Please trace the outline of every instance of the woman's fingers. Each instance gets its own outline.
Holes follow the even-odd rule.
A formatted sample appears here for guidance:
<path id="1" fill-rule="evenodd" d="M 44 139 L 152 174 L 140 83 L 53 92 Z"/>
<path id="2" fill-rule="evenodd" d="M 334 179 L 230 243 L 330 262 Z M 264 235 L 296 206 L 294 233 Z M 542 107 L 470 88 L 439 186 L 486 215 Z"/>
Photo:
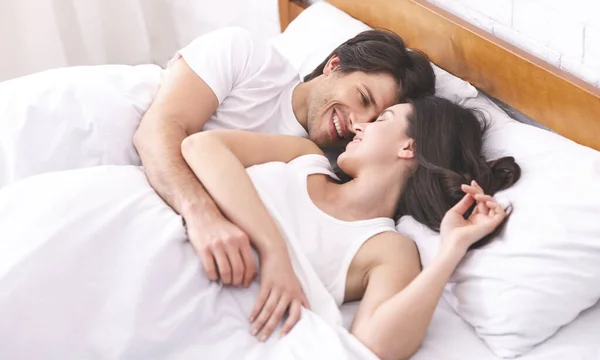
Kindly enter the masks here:
<path id="1" fill-rule="evenodd" d="M 478 219 L 472 224 L 476 226 L 486 230 L 482 237 L 492 232 L 501 224 L 505 217 L 506 213 L 503 207 L 494 201 L 486 201 L 485 205 L 490 210 L 485 215 L 485 216 Z"/>
<path id="2" fill-rule="evenodd" d="M 462 188 L 466 188 L 469 189 L 475 193 L 479 193 L 483 194 L 484 192 L 484 190 L 474 181 L 472 181 L 470 185 L 464 184 L 461 185 Z"/>
<path id="3" fill-rule="evenodd" d="M 484 202 L 484 203 L 488 201 L 495 201 L 493 197 L 489 195 L 483 194 L 478 194 L 474 196 L 475 200 L 479 202 Z"/>
<path id="4" fill-rule="evenodd" d="M 471 181 L 473 185 L 468 185 L 464 184 L 460 187 L 464 192 L 472 197 L 477 201 L 477 204 L 472 211 L 471 216 L 478 214 L 482 214 L 487 215 L 490 209 L 485 205 L 485 200 L 489 198 L 483 198 L 485 196 L 489 196 L 484 194 L 482 189 L 479 187 L 475 181 Z M 470 203 L 469 207 L 472 205 Z"/>
<path id="5" fill-rule="evenodd" d="M 297 301 L 293 301 L 290 306 L 288 313 L 288 317 L 281 329 L 281 337 L 287 334 L 300 319 L 301 315 L 301 310 L 302 304 Z"/>
<path id="6" fill-rule="evenodd" d="M 456 212 L 462 215 L 464 215 L 468 209 L 473 205 L 474 199 L 470 193 L 466 193 L 462 199 L 456 204 L 453 206 L 451 210 Z"/>
<path id="7" fill-rule="evenodd" d="M 471 196 L 477 200 L 477 196 L 480 195 L 484 195 L 483 191 L 480 187 L 476 186 L 468 185 L 464 184 L 461 186 L 461 190 L 466 193 L 471 195 Z M 475 209 L 477 209 L 479 213 L 487 213 L 487 209 L 484 209 L 484 207 L 482 207 L 480 202 L 479 201 Z"/>
<path id="8" fill-rule="evenodd" d="M 300 301 L 300 305 L 305 308 L 309 310 L 311 309 L 310 306 L 309 302 L 307 298 L 303 292 Z"/>
<path id="9" fill-rule="evenodd" d="M 487 201 L 486 204 L 491 210 L 491 215 L 492 219 L 499 224 L 500 224 L 505 217 L 506 213 L 504 209 L 501 205 L 494 201 Z"/>
<path id="10" fill-rule="evenodd" d="M 260 312 L 254 321 L 251 328 L 251 334 L 256 335 L 261 331 L 277 307 L 280 299 L 280 295 L 272 290 L 270 293 L 268 298 L 265 303 Z"/>
<path id="11" fill-rule="evenodd" d="M 253 322 L 261 311 L 265 304 L 270 294 L 270 290 L 268 287 L 262 286 L 261 285 L 260 290 L 255 305 L 250 315 L 249 322 Z"/>
<path id="12" fill-rule="evenodd" d="M 474 196 L 479 195 L 485 195 L 485 193 L 482 187 L 474 180 L 472 180 L 471 185 L 475 192 Z M 479 202 L 477 204 L 478 212 L 487 215 L 489 212 L 489 208 L 485 205 L 485 201 L 477 200 L 477 198 L 475 199 Z"/>
<path id="13" fill-rule="evenodd" d="M 488 201 L 495 202 L 494 198 L 491 196 L 483 193 L 480 187 L 476 188 L 468 185 L 464 185 L 464 189 L 466 193 L 470 194 L 477 202 L 477 206 L 473 209 L 472 215 L 479 214 L 490 215 L 490 208 L 487 204 Z"/>
<path id="14" fill-rule="evenodd" d="M 478 214 L 479 213 L 480 213 L 484 215 L 488 215 L 490 210 L 488 206 L 486 205 L 485 201 L 477 201 Z"/>
<path id="15" fill-rule="evenodd" d="M 262 342 L 266 341 L 276 328 L 279 323 L 284 315 L 290 304 L 290 301 L 285 296 L 280 298 L 278 303 L 274 310 L 271 314 L 269 318 L 262 328 L 262 329 L 258 338 Z"/>
<path id="16" fill-rule="evenodd" d="M 475 188 L 479 193 L 484 194 L 485 192 L 481 186 L 474 180 L 471 182 L 471 186 Z"/>
<path id="17" fill-rule="evenodd" d="M 474 187 L 466 184 L 462 184 L 464 185 L 461 185 L 461 190 L 466 193 L 468 193 L 474 196 L 474 195 L 478 194 L 478 190 Z"/>
<path id="18" fill-rule="evenodd" d="M 260 306 L 261 294 L 251 317 L 252 326 L 250 331 L 252 335 L 257 336 L 259 341 L 266 341 L 276 328 L 281 321 L 288 310 L 288 317 L 282 326 L 281 331 L 282 336 L 288 333 L 299 320 L 301 316 L 301 310 L 302 306 L 308 307 L 308 301 L 304 295 L 299 298 L 294 299 L 282 294 L 280 295 L 275 291 L 271 290 L 268 297 L 262 301 L 264 305 Z"/>

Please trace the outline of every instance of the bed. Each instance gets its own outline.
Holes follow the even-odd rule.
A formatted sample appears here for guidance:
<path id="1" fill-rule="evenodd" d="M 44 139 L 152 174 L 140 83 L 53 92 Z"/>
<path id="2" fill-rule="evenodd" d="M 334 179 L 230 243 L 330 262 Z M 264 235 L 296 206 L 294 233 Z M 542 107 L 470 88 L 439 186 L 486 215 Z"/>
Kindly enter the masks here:
<path id="1" fill-rule="evenodd" d="M 473 26 L 424 0 L 329 0 L 328 4 L 369 27 L 389 29 L 403 37 L 409 47 L 421 49 L 428 55 L 434 64 L 477 88 L 478 96 L 461 102 L 491 111 L 494 117 L 511 118 L 557 134 L 586 148 L 600 150 L 600 90 L 545 62 Z M 600 359 L 600 303 L 596 303 L 563 324 L 543 340 L 525 350 L 504 353 L 491 339 L 491 345 L 485 341 L 485 331 L 468 316 L 461 316 L 465 309 L 456 304 L 456 295 L 451 294 L 453 289 L 448 287 L 438 306 L 423 346 L 413 359 L 474 359 L 481 360 L 519 357 L 527 360 L 544 359 Z M 309 4 L 297 1 L 279 0 L 281 26 L 283 31 L 306 11 Z M 421 233 L 413 228 L 400 225 L 399 230 L 408 230 L 418 243 L 425 263 L 432 251 L 426 243 L 434 235 Z M 334 28 L 355 26 L 349 21 L 330 12 L 319 20 L 332 22 L 328 31 L 335 32 Z M 343 305 L 345 325 L 349 326 L 357 307 L 356 303 Z M 312 26 L 316 26 L 317 17 Z"/>

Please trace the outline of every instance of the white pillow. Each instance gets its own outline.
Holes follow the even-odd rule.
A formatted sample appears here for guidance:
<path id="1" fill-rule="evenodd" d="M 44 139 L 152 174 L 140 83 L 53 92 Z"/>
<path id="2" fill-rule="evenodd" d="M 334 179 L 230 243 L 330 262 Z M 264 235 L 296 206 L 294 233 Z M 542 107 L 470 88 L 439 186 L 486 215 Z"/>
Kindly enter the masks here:
<path id="1" fill-rule="evenodd" d="M 320 2 L 310 6 L 291 22 L 284 32 L 273 39 L 273 43 L 280 52 L 289 59 L 292 64 L 299 72 L 301 76 L 305 76 L 314 70 L 337 46 L 361 32 L 372 28 L 326 2 Z M 477 91 L 472 85 L 432 64 L 436 75 L 436 95 L 446 98 L 454 102 L 458 102 L 464 99 L 477 96 Z"/>
<path id="2" fill-rule="evenodd" d="M 514 186 L 497 194 L 497 197 L 508 199 L 514 208 L 505 228 L 497 238 L 487 246 L 469 253 L 451 278 L 445 297 L 461 317 L 473 326 L 478 335 L 499 357 L 512 358 L 526 353 L 575 319 L 582 311 L 594 305 L 600 297 L 600 152 L 584 147 L 554 133 L 517 122 L 509 117 L 488 99 L 481 96 L 465 101 L 466 106 L 482 109 L 492 118 L 492 126 L 484 143 L 486 152 L 492 157 L 513 155 L 522 169 L 522 177 Z M 400 220 L 396 226 L 399 231 L 409 235 L 417 242 L 424 266 L 428 265 L 438 249 L 440 238 L 437 234 L 408 217 Z"/>
<path id="3" fill-rule="evenodd" d="M 128 66 L 124 65 L 104 65 L 53 69 L 0 83 L 0 188 L 31 175 L 39 174 L 51 170 L 63 170 L 103 164 L 139 164 L 140 160 L 131 140 L 142 116 L 152 101 L 159 87 L 162 69 L 155 65 Z"/>

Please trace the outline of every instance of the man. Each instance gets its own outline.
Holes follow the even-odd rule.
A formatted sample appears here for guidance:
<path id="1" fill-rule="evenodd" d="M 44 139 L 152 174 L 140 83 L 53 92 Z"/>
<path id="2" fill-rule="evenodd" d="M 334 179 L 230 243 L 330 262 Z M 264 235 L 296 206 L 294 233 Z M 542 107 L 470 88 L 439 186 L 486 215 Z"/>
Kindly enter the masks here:
<path id="1" fill-rule="evenodd" d="M 323 147 L 336 147 L 350 139 L 352 124 L 372 121 L 386 108 L 403 99 L 433 94 L 435 78 L 428 59 L 420 53 L 407 51 L 402 39 L 392 33 L 374 30 L 363 32 L 336 48 L 329 57 L 302 81 L 290 63 L 270 45 L 253 39 L 249 32 L 238 28 L 225 28 L 204 35 L 183 48 L 170 63 L 168 74 L 154 102 L 144 116 L 133 140 L 139 153 L 149 181 L 158 193 L 185 221 L 190 241 L 203 260 L 203 266 L 212 280 L 220 279 L 223 284 L 247 286 L 256 274 L 249 239 L 240 229 L 225 218 L 182 158 L 180 146 L 186 136 L 199 131 L 221 128 L 233 128 L 266 133 L 277 133 L 306 137 Z"/>

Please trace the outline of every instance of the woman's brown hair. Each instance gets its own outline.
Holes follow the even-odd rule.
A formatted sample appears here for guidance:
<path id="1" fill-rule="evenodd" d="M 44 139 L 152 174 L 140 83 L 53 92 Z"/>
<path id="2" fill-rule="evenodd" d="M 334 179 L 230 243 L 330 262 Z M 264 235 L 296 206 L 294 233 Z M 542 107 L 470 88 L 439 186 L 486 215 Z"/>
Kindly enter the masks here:
<path id="1" fill-rule="evenodd" d="M 399 203 L 397 216 L 408 215 L 437 232 L 445 213 L 459 201 L 465 194 L 461 189 L 461 184 L 469 184 L 473 179 L 481 186 L 486 194 L 492 195 L 513 185 L 520 177 L 521 171 L 514 158 L 509 156 L 490 161 L 486 160 L 482 153 L 482 145 L 488 126 L 483 116 L 477 116 L 478 112 L 455 104 L 448 100 L 433 96 L 411 100 L 412 111 L 408 118 L 408 128 L 407 133 L 414 141 L 416 159 L 419 165 L 409 180 Z M 485 244 L 495 233 L 476 244 L 477 247 Z"/>

